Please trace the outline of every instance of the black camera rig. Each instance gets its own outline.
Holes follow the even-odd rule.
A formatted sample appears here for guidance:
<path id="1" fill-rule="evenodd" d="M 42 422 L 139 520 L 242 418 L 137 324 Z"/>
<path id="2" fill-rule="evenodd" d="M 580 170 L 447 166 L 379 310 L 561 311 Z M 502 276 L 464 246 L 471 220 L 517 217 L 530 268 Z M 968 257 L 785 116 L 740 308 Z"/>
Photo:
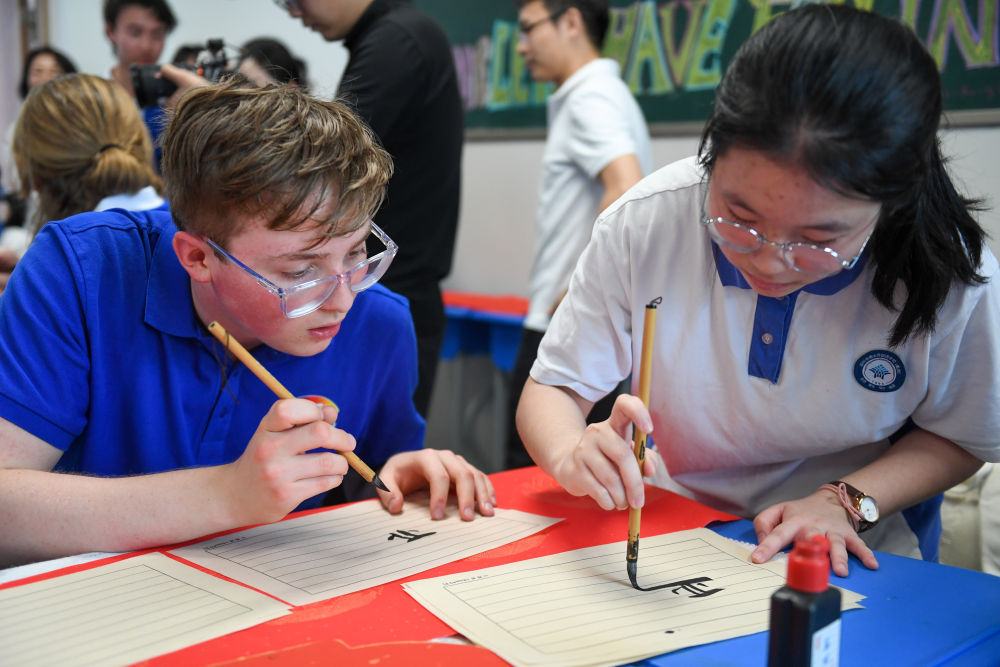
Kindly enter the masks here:
<path id="1" fill-rule="evenodd" d="M 177 85 L 160 75 L 161 65 L 133 65 L 129 68 L 136 100 L 141 108 L 160 106 L 176 90 Z M 218 81 L 223 74 L 229 71 L 223 39 L 209 39 L 206 48 L 199 53 L 195 65 L 177 65 L 202 76 L 212 82 Z"/>

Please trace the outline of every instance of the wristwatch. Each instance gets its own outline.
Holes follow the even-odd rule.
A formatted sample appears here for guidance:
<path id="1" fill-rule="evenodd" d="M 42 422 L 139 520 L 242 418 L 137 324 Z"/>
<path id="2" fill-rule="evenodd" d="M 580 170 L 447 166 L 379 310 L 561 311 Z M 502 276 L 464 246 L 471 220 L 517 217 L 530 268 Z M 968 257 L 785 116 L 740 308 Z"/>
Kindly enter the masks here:
<path id="1" fill-rule="evenodd" d="M 874 527 L 879 521 L 879 510 L 876 500 L 848 483 L 839 480 L 835 480 L 826 485 L 836 491 L 842 503 L 848 511 L 856 525 L 856 532 L 861 533 Z M 842 491 L 846 491 L 846 495 Z"/>

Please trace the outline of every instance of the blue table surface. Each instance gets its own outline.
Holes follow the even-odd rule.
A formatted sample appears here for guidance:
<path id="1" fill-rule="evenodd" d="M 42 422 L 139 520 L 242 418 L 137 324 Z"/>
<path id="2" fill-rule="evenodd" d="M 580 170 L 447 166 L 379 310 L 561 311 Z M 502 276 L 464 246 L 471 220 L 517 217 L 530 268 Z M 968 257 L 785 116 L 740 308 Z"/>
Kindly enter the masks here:
<path id="1" fill-rule="evenodd" d="M 878 665 L 882 667 L 940 665 L 1000 665 L 1000 577 L 954 567 L 876 552 L 880 567 L 874 571 L 868 570 L 854 557 L 850 559 L 848 576 L 842 579 L 831 574 L 831 583 L 866 596 L 861 602 L 865 609 L 843 612 L 840 646 L 840 665 Z M 652 667 L 682 665 L 767 665 L 768 632 L 756 634 L 689 648 L 634 663 L 637 667 Z M 751 521 L 736 521 L 709 527 L 723 536 L 755 544 L 756 538 Z"/>

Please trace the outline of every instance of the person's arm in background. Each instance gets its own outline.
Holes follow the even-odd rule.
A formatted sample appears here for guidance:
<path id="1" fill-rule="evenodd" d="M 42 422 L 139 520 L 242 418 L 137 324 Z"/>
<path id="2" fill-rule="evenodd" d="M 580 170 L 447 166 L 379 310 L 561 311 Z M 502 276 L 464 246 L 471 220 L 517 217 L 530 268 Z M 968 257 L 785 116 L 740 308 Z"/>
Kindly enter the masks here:
<path id="1" fill-rule="evenodd" d="M 598 214 L 606 209 L 631 187 L 644 177 L 637 157 L 633 152 L 619 157 L 613 160 L 600 171 L 599 176 L 604 188 L 604 195 L 600 204 Z"/>
<path id="2" fill-rule="evenodd" d="M 595 218 L 642 178 L 643 176 L 640 164 L 637 157 L 633 152 L 614 159 L 610 162 L 600 171 L 598 176 L 604 188 L 604 193 L 598 210 L 595 214 Z M 567 290 L 563 290 L 558 299 L 553 303 L 548 313 L 552 314 L 566 295 Z"/>
<path id="3" fill-rule="evenodd" d="M 177 89 L 168 99 L 164 105 L 165 108 L 172 109 L 180 98 L 187 92 L 192 89 L 205 86 L 210 85 L 209 81 L 203 77 L 191 71 L 168 64 L 163 64 L 161 68 L 161 75 L 176 85 Z"/>

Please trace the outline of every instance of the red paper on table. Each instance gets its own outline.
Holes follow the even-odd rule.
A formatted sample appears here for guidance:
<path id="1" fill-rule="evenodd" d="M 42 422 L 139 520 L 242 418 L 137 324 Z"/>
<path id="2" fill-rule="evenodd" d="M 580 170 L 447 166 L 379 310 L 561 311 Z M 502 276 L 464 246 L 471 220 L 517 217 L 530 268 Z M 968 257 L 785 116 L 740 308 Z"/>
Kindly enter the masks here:
<path id="1" fill-rule="evenodd" d="M 417 603 L 399 586 L 402 582 L 491 567 L 580 548 L 627 540 L 628 511 L 602 512 L 590 497 L 573 497 L 535 467 L 491 474 L 499 506 L 565 520 L 539 533 L 504 546 L 383 585 L 294 609 L 292 614 L 250 629 L 235 633 L 147 661 L 148 665 L 224 664 L 228 662 L 280 664 L 368 664 L 370 659 L 385 665 L 477 664 L 504 665 L 500 658 L 480 647 L 433 643 L 427 640 L 453 635 L 455 631 Z M 670 492 L 647 485 L 642 521 L 642 535 L 653 535 L 693 528 L 738 518 Z M 475 521 L 490 520 L 479 516 Z"/>

